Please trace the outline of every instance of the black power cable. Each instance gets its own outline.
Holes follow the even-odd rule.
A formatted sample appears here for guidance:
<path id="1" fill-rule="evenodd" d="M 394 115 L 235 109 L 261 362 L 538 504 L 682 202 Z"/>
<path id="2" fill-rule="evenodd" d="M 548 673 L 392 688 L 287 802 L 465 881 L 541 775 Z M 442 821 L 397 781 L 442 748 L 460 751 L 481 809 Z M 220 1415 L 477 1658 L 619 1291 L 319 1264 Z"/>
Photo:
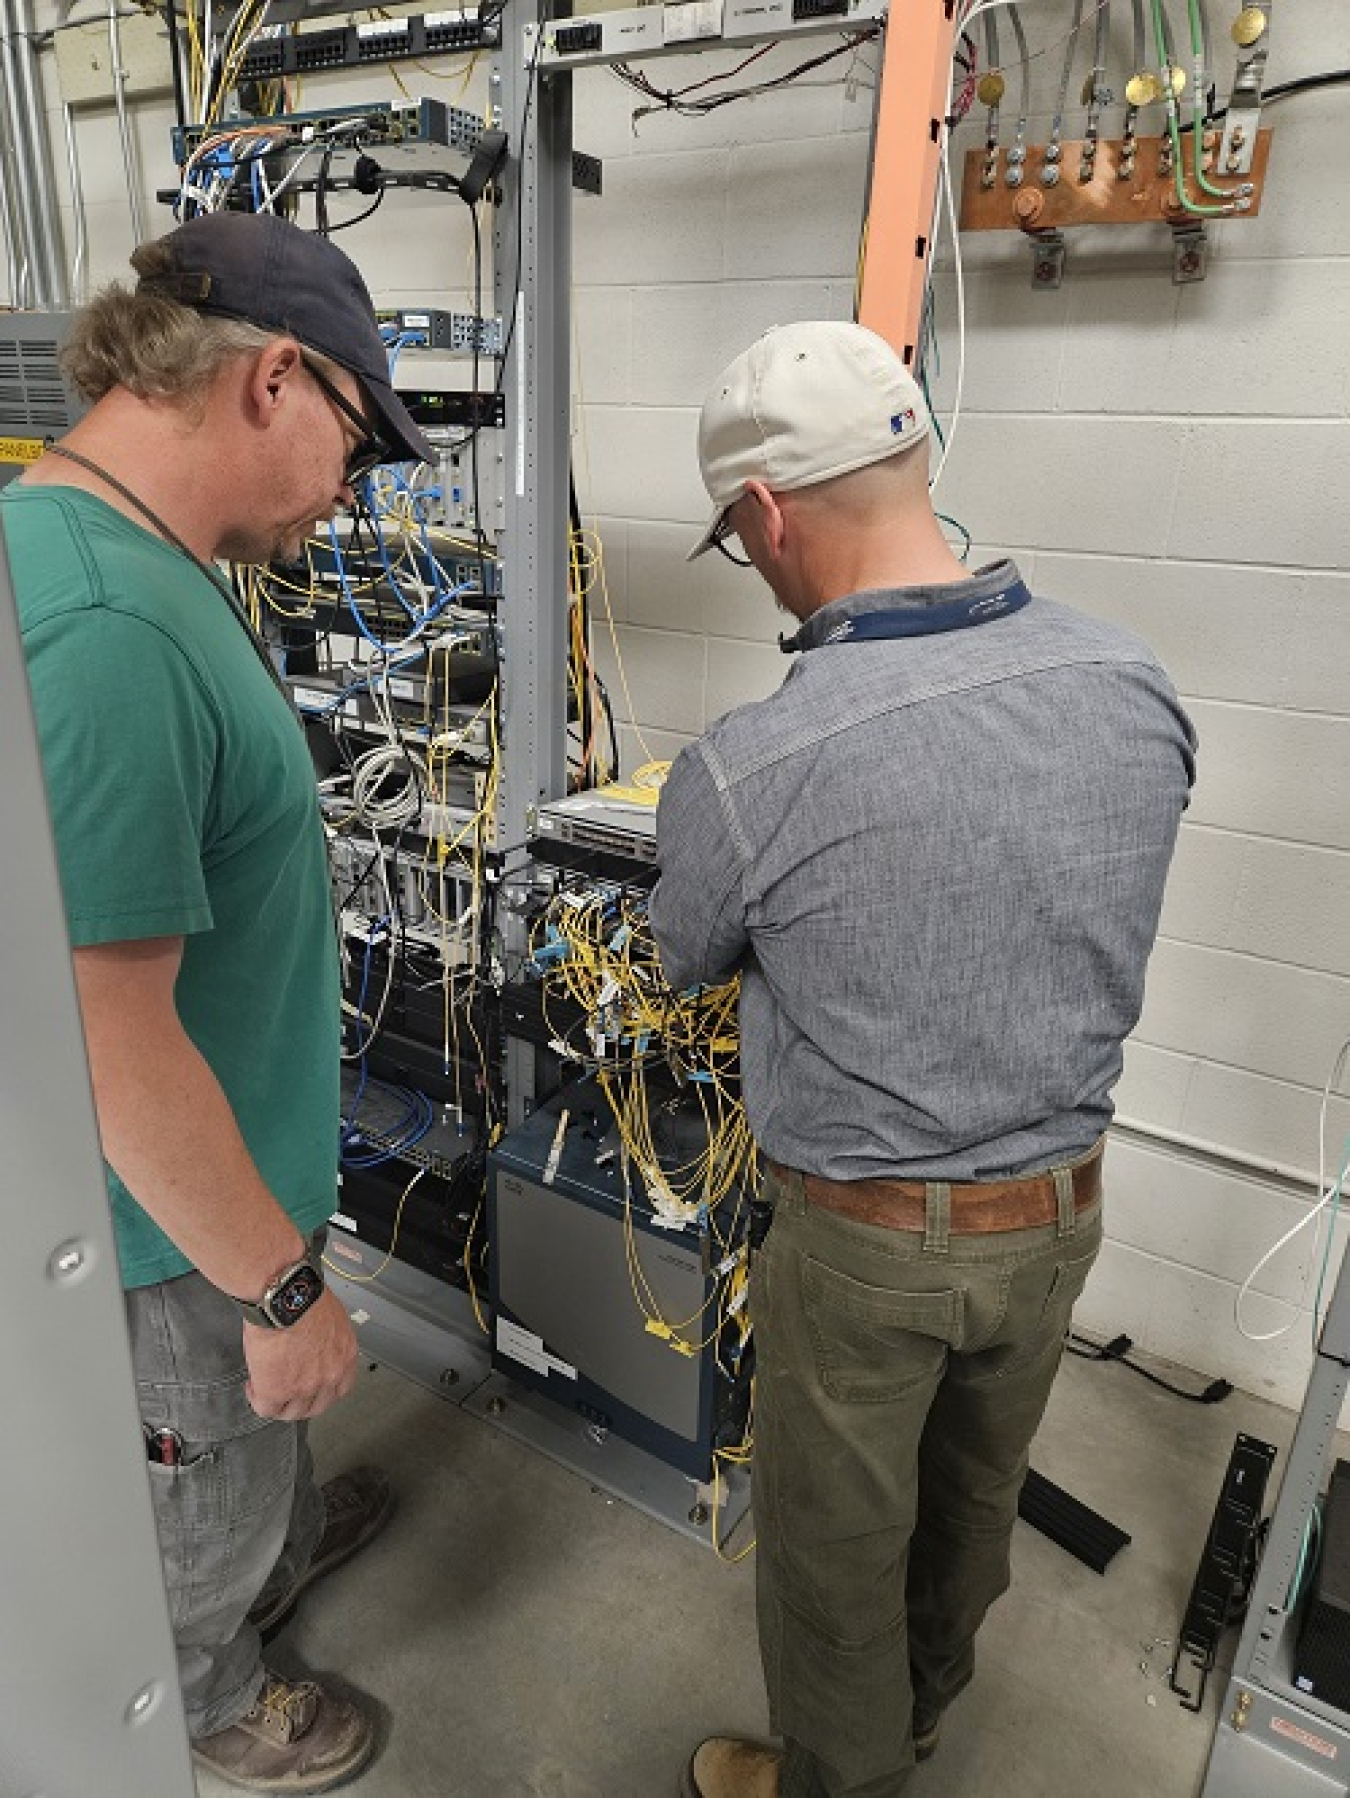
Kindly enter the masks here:
<path id="1" fill-rule="evenodd" d="M 1350 83 L 1350 67 L 1296 78 L 1266 89 L 1261 97 L 1261 104 L 1263 108 L 1280 100 L 1318 89 Z M 1227 116 L 1228 107 L 1214 109 L 1206 123 L 1216 123 Z M 1193 128 L 1191 121 L 1186 121 L 1181 128 L 1185 133 Z"/>
<path id="2" fill-rule="evenodd" d="M 1234 1389 L 1230 1383 L 1221 1379 L 1214 1380 L 1200 1392 L 1192 1392 L 1170 1382 L 1129 1358 L 1129 1352 L 1134 1346 L 1132 1339 L 1123 1334 L 1104 1344 L 1097 1344 L 1072 1332 L 1068 1338 L 1067 1352 L 1077 1357 L 1099 1362 L 1118 1362 L 1168 1393 L 1188 1401 L 1204 1404 L 1218 1403 L 1230 1396 Z"/>

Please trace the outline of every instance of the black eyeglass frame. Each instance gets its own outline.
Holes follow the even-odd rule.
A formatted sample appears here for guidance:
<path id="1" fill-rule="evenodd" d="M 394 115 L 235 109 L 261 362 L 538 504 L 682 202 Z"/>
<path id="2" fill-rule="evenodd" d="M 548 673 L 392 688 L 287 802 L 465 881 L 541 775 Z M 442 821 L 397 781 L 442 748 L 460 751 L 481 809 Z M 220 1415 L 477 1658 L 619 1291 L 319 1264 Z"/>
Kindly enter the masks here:
<path id="1" fill-rule="evenodd" d="M 709 538 L 709 545 L 735 566 L 748 569 L 754 566 L 750 558 L 737 555 L 726 547 L 727 538 L 737 534 L 730 520 L 731 506 L 727 506 L 721 514 Z"/>
<path id="2" fill-rule="evenodd" d="M 318 387 L 339 412 L 360 430 L 361 437 L 348 454 L 344 467 L 345 485 L 353 486 L 380 465 L 395 459 L 394 452 L 366 417 L 324 374 L 309 355 L 301 352 L 301 362 Z"/>

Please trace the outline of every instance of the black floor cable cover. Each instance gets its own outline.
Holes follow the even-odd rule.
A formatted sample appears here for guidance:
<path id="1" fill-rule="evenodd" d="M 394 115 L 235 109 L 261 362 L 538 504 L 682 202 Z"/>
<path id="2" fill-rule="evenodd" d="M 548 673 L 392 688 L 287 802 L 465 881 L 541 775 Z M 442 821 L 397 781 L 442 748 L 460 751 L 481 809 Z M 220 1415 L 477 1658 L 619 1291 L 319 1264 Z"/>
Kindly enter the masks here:
<path id="1" fill-rule="evenodd" d="M 1099 1574 L 1103 1573 L 1115 1554 L 1133 1539 L 1128 1534 L 1030 1468 L 1019 1498 L 1019 1517 Z"/>

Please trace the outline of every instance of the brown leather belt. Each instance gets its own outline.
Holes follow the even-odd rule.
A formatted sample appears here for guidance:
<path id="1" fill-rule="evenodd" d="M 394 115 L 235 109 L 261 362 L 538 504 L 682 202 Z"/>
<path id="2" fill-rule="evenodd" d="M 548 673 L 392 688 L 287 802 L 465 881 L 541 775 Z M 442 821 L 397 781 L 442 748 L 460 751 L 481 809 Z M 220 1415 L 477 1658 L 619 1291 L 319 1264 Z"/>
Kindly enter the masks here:
<path id="1" fill-rule="evenodd" d="M 950 1184 L 950 1234 L 975 1234 L 1022 1229 L 1057 1222 L 1059 1208 L 1053 1173 L 1049 1172 L 1012 1180 Z M 927 1210 L 926 1182 L 874 1178 L 845 1183 L 806 1173 L 801 1176 L 809 1203 L 861 1222 L 895 1229 L 924 1230 Z M 1075 1213 L 1099 1201 L 1104 1140 L 1066 1170 L 1071 1175 Z M 789 1178 L 792 1171 L 770 1161 L 767 1166 L 781 1179 Z"/>

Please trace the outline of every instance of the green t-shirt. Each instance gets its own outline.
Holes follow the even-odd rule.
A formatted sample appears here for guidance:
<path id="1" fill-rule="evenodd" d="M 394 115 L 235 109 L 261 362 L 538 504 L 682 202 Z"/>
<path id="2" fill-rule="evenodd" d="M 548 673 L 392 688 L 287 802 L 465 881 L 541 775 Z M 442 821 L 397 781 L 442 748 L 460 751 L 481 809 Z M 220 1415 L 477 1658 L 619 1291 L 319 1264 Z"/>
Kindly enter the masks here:
<path id="1" fill-rule="evenodd" d="M 325 854 L 312 766 L 301 730 L 225 600 L 178 551 L 94 497 L 74 489 L 13 485 L 2 501 L 71 939 L 76 946 L 180 935 L 186 940 L 175 996 L 183 1026 L 219 1079 L 262 1178 L 306 1235 L 330 1216 L 336 1204 L 339 1107 L 339 986 Z M 188 1271 L 190 1264 L 109 1168 L 108 1177 L 124 1286 L 139 1287 Z M 194 1121 L 186 1114 L 170 1122 L 190 1134 Z"/>

